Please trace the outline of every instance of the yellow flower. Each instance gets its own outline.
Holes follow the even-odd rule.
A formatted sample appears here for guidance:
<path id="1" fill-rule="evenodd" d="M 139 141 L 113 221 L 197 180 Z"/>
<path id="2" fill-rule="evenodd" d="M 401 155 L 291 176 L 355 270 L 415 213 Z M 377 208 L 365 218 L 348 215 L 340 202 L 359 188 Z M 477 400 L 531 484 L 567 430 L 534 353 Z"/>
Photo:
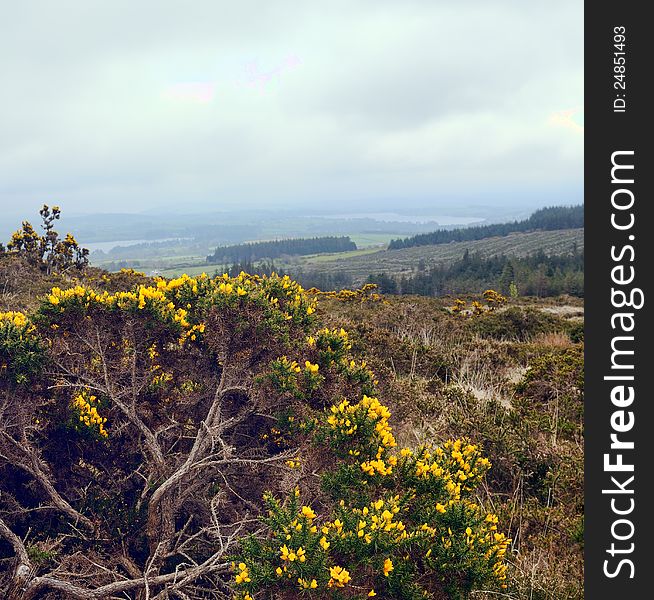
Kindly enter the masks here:
<path id="1" fill-rule="evenodd" d="M 328 583 L 328 587 L 344 587 L 351 579 L 349 572 L 345 569 L 339 566 L 330 567 L 330 575 L 331 577 Z"/>
<path id="2" fill-rule="evenodd" d="M 392 560 L 390 558 L 386 558 L 384 562 L 383 569 L 384 576 L 388 576 L 389 574 L 394 568 Z"/>
<path id="3" fill-rule="evenodd" d="M 299 583 L 301 589 L 313 589 L 317 588 L 317 582 L 314 578 L 310 581 L 306 580 L 307 579 L 298 578 L 298 585 Z"/>
<path id="4" fill-rule="evenodd" d="M 240 563 L 238 566 L 240 571 L 235 578 L 235 582 L 238 584 L 244 583 L 251 582 L 251 578 L 249 577 L 249 573 L 247 567 L 245 563 Z"/>
<path id="5" fill-rule="evenodd" d="M 316 516 L 315 512 L 308 506 L 302 506 L 301 512 L 304 517 L 310 520 L 314 519 Z"/>

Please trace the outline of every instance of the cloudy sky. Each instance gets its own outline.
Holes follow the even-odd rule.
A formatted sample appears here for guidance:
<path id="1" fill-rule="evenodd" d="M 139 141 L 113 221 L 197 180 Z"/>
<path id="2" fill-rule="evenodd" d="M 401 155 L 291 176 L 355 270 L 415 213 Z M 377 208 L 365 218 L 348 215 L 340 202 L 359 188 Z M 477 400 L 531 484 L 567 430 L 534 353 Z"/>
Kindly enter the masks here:
<path id="1" fill-rule="evenodd" d="M 581 201 L 583 146 L 583 3 L 579 0 L 556 0 L 545 3 L 503 0 L 332 0 L 328 2 L 301 0 L 104 0 L 26 0 L 4 3 L 0 31 L 0 207 L 6 215 L 33 213 L 41 203 L 59 204 L 70 212 L 110 212 L 184 208 L 372 203 L 378 198 L 398 198 L 398 210 L 406 203 L 440 203 L 467 198 L 564 203 Z"/>

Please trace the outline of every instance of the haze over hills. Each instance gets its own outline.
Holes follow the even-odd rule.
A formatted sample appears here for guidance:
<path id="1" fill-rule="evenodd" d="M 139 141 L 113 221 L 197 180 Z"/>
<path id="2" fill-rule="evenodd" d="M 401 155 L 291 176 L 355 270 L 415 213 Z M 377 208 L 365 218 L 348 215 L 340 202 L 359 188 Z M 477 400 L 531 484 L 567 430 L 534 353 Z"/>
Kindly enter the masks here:
<path id="1" fill-rule="evenodd" d="M 371 202 L 359 201 L 347 202 L 335 200 L 328 203 L 306 203 L 300 207 L 284 204 L 250 208 L 218 204 L 213 206 L 186 204 L 158 209 L 127 211 L 108 211 L 97 205 L 87 212 L 69 210 L 66 202 L 45 202 L 51 205 L 59 204 L 63 211 L 61 226 L 71 231 L 84 243 L 120 241 L 140 239 L 151 240 L 168 237 L 203 236 L 213 238 L 216 244 L 258 239 L 262 224 L 276 222 L 287 225 L 287 231 L 281 230 L 282 234 L 288 236 L 306 235 L 308 226 L 318 227 L 322 222 L 321 232 L 327 232 L 329 226 L 342 228 L 353 221 L 370 219 L 389 230 L 394 228 L 382 223 L 394 223 L 395 231 L 409 234 L 432 230 L 437 227 L 462 225 L 472 222 L 497 222 L 526 217 L 536 209 L 547 204 L 546 200 L 521 203 L 493 203 L 482 200 L 459 202 L 428 201 L 412 202 L 395 198 Z M 18 227 L 27 214 L 37 214 L 40 204 L 31 211 L 20 211 L 18 206 L 3 206 L 0 212 L 0 233 L 5 239 Z M 233 231 L 235 226 L 248 226 L 251 234 L 240 239 Z M 231 232 L 231 238 L 222 233 L 221 229 Z M 308 220 L 317 222 L 309 226 Z M 207 228 L 212 228 L 213 233 L 208 233 Z"/>
<path id="2" fill-rule="evenodd" d="M 231 212 L 168 214 L 144 213 L 138 214 L 78 215 L 62 219 L 62 230 L 71 230 L 79 241 L 90 250 L 90 263 L 113 271 L 131 267 L 149 274 L 159 273 L 168 276 L 230 270 L 237 264 L 250 271 L 260 269 L 281 270 L 301 279 L 302 283 L 327 289 L 360 285 L 373 276 L 400 278 L 413 277 L 421 270 L 452 265 L 468 251 L 482 259 L 501 255 L 519 258 L 543 252 L 547 255 L 567 255 L 583 251 L 583 206 L 542 208 L 533 212 L 513 209 L 496 210 L 491 214 L 487 207 L 478 206 L 476 216 L 470 207 L 453 207 L 452 214 L 421 211 L 353 213 L 335 213 L 323 208 L 307 215 L 288 210 L 271 211 L 247 210 Z M 577 280 L 571 286 L 554 288 L 575 290 L 584 285 Z M 347 242 L 338 249 L 329 245 L 337 238 Z M 274 240 L 297 240 L 292 243 L 267 243 Z M 578 269 L 574 261 L 566 269 Z M 97 241 L 87 243 L 88 237 Z"/>

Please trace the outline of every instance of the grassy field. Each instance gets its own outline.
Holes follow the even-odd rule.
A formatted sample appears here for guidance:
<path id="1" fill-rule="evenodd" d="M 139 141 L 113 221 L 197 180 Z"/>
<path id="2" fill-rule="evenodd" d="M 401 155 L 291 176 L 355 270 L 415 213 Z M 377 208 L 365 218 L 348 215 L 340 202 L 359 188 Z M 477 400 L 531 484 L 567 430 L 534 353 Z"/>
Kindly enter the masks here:
<path id="1" fill-rule="evenodd" d="M 395 234 L 385 233 L 374 233 L 356 233 L 348 234 L 351 240 L 356 243 L 359 249 L 374 247 L 386 246 L 391 240 L 399 236 Z"/>

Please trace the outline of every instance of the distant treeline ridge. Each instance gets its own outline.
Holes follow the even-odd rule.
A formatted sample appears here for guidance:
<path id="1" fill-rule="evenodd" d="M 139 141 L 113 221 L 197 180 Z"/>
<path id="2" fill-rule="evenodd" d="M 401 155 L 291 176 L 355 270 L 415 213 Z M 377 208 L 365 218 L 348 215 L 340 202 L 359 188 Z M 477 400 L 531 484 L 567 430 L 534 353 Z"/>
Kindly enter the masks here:
<path id="1" fill-rule="evenodd" d="M 389 245 L 390 250 L 426 245 L 434 245 L 455 242 L 478 240 L 498 236 L 505 236 L 511 233 L 538 230 L 555 230 L 579 228 L 584 227 L 584 214 L 583 205 L 570 206 L 547 207 L 536 211 L 527 219 L 508 223 L 493 224 L 467 227 L 449 230 L 440 230 L 430 233 L 416 235 L 408 238 L 392 240 Z"/>
<path id="2" fill-rule="evenodd" d="M 207 262 L 213 264 L 237 263 L 265 259 L 274 259 L 286 255 L 308 255 L 322 253 L 336 253 L 356 250 L 358 246 L 347 236 L 326 236 L 324 237 L 288 239 L 280 240 L 247 243 L 216 248 L 214 254 L 207 257 Z"/>
<path id="3" fill-rule="evenodd" d="M 478 253 L 472 254 L 466 251 L 461 259 L 450 265 L 436 265 L 430 268 L 423 266 L 410 275 L 400 276 L 391 276 L 385 273 L 371 274 L 366 282 L 378 284 L 382 293 L 393 294 L 412 294 L 428 296 L 440 296 L 450 294 L 480 293 L 488 287 L 509 295 L 513 286 L 518 295 L 543 297 L 567 294 L 579 297 L 584 297 L 584 252 L 578 250 L 575 244 L 570 253 L 565 255 L 547 255 L 542 250 L 525 257 L 515 257 L 503 255 L 484 258 Z"/>

